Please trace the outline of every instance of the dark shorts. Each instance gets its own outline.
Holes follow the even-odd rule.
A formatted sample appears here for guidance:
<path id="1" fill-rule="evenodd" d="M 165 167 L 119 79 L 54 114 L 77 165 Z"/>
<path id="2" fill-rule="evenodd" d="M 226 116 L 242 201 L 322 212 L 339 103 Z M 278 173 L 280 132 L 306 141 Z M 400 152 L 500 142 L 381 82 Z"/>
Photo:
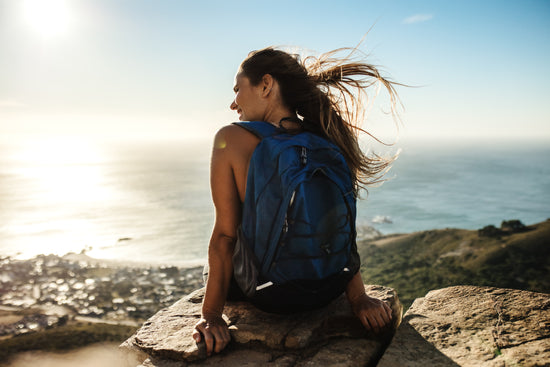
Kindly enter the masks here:
<path id="1" fill-rule="evenodd" d="M 240 288 L 232 274 L 227 297 L 227 301 L 246 301 L 251 303 L 261 310 L 272 313 L 287 314 L 308 311 L 322 307 L 326 305 L 343 293 L 344 286 L 350 280 L 348 279 L 342 284 L 342 279 L 335 277 L 333 279 L 329 278 L 323 281 L 323 286 L 319 288 L 320 284 L 297 283 L 290 283 L 280 286 L 271 286 L 256 292 L 253 299 L 248 298 Z M 203 277 L 205 285 L 208 277 L 208 264 L 203 269 Z M 318 288 L 318 292 L 311 293 L 311 288 Z"/>
<path id="2" fill-rule="evenodd" d="M 247 298 L 238 285 L 233 275 L 232 275 L 229 288 L 227 297 L 227 301 L 248 301 L 248 299 Z M 209 267 L 208 264 L 206 264 L 203 269 L 203 279 L 205 286 L 208 278 Z"/>

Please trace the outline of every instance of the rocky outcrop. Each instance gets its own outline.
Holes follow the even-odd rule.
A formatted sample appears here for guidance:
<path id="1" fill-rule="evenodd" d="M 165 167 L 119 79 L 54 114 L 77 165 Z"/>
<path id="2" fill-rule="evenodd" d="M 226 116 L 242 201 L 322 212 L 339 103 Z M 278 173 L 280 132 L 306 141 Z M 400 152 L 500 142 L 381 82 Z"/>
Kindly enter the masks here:
<path id="1" fill-rule="evenodd" d="M 204 289 L 196 291 L 169 307 L 160 311 L 146 322 L 122 347 L 135 353 L 140 353 L 147 359 L 143 362 L 142 367 L 175 367 L 200 365 L 207 366 L 346 366 L 374 366 L 387 346 L 401 319 L 402 307 L 393 289 L 379 286 L 365 286 L 368 294 L 388 302 L 393 309 L 393 325 L 383 334 L 375 335 L 367 333 L 353 314 L 347 301 L 343 295 L 324 308 L 312 312 L 289 315 L 279 315 L 262 312 L 250 304 L 243 302 L 228 302 L 224 310 L 224 317 L 230 327 L 232 342 L 222 353 L 206 359 L 204 343 L 195 343 L 191 336 L 194 325 L 199 320 Z"/>
<path id="2" fill-rule="evenodd" d="M 378 367 L 455 366 L 550 366 L 550 295 L 546 294 L 517 290 L 469 286 L 456 286 L 429 292 L 425 297 L 417 299 L 406 313 L 400 326 L 390 346 L 379 363 Z"/>
<path id="3" fill-rule="evenodd" d="M 368 335 L 355 318 L 343 296 L 325 308 L 311 313 L 286 316 L 263 313 L 247 303 L 227 303 L 225 317 L 230 326 L 233 341 L 224 352 L 205 360 L 204 346 L 194 342 L 191 337 L 191 330 L 199 317 L 203 290 L 197 291 L 151 318 L 137 333 L 124 343 L 123 347 L 142 355 L 143 367 L 226 366 L 373 366 L 383 367 L 502 366 L 550 366 L 550 295 L 518 290 L 471 286 L 456 286 L 429 292 L 425 297 L 417 299 L 406 313 L 390 344 L 394 329 L 388 331 L 383 335 Z M 367 292 L 392 304 L 395 328 L 400 323 L 401 305 L 392 289 L 376 286 L 366 286 Z"/>

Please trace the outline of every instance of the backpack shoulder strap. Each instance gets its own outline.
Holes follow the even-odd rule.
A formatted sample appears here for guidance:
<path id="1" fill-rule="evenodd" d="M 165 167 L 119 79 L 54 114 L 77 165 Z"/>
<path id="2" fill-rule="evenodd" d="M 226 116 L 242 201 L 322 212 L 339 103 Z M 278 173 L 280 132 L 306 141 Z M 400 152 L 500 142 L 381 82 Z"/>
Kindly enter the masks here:
<path id="1" fill-rule="evenodd" d="M 234 122 L 233 124 L 241 127 L 245 129 L 258 137 L 258 138 L 263 139 L 281 133 L 280 129 L 271 124 L 267 122 L 259 121 L 247 121 L 245 122 Z"/>

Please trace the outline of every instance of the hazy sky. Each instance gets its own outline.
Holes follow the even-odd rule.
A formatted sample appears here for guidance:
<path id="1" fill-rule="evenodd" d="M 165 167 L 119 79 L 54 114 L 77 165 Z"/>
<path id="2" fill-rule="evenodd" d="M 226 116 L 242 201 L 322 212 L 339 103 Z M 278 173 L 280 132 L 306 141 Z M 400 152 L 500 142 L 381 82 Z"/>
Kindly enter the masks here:
<path id="1" fill-rule="evenodd" d="M 476 137 L 537 137 L 550 141 L 550 71 L 550 1 L 478 1 L 369 1 L 286 1 L 258 1 L 60 0 L 0 0 L 0 132 L 5 138 L 12 133 L 42 133 L 65 134 L 186 137 L 210 134 L 237 117 L 228 107 L 233 97 L 233 78 L 239 64 L 249 51 L 271 45 L 296 46 L 302 49 L 322 52 L 345 46 L 355 46 L 369 30 L 361 49 L 394 80 L 419 87 L 398 89 L 404 105 L 402 136 L 415 138 L 419 136 Z M 374 113 L 371 127 L 377 132 L 384 132 Z M 383 125 L 391 126 L 391 120 L 384 120 Z"/>

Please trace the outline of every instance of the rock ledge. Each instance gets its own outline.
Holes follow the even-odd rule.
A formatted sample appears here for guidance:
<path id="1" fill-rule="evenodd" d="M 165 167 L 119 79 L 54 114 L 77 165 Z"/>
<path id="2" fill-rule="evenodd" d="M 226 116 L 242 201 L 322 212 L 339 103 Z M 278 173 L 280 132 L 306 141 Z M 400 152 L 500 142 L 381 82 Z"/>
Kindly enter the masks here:
<path id="1" fill-rule="evenodd" d="M 232 342 L 223 352 L 207 359 L 203 342 L 198 344 L 191 337 L 193 327 L 200 317 L 201 304 L 204 293 L 204 288 L 190 294 L 173 305 L 160 311 L 152 317 L 130 338 L 120 346 L 134 353 L 139 353 L 145 360 L 141 366 L 146 367 L 215 366 L 219 365 L 228 366 L 317 366 L 321 365 L 340 366 L 375 366 L 382 355 L 401 320 L 402 306 L 394 290 L 386 287 L 370 285 L 365 287 L 368 294 L 383 300 L 392 307 L 394 324 L 383 335 L 368 334 L 353 314 L 344 294 L 324 308 L 312 312 L 289 315 L 279 315 L 262 312 L 247 302 L 227 302 L 224 317 L 230 328 Z"/>
<path id="2" fill-rule="evenodd" d="M 410 367 L 477 366 L 499 367 L 504 366 L 550 366 L 550 295 L 546 294 L 519 290 L 472 286 L 455 286 L 429 292 L 425 297 L 416 299 L 403 318 L 403 322 L 378 365 L 380 367 L 391 367 L 406 366 Z"/>

